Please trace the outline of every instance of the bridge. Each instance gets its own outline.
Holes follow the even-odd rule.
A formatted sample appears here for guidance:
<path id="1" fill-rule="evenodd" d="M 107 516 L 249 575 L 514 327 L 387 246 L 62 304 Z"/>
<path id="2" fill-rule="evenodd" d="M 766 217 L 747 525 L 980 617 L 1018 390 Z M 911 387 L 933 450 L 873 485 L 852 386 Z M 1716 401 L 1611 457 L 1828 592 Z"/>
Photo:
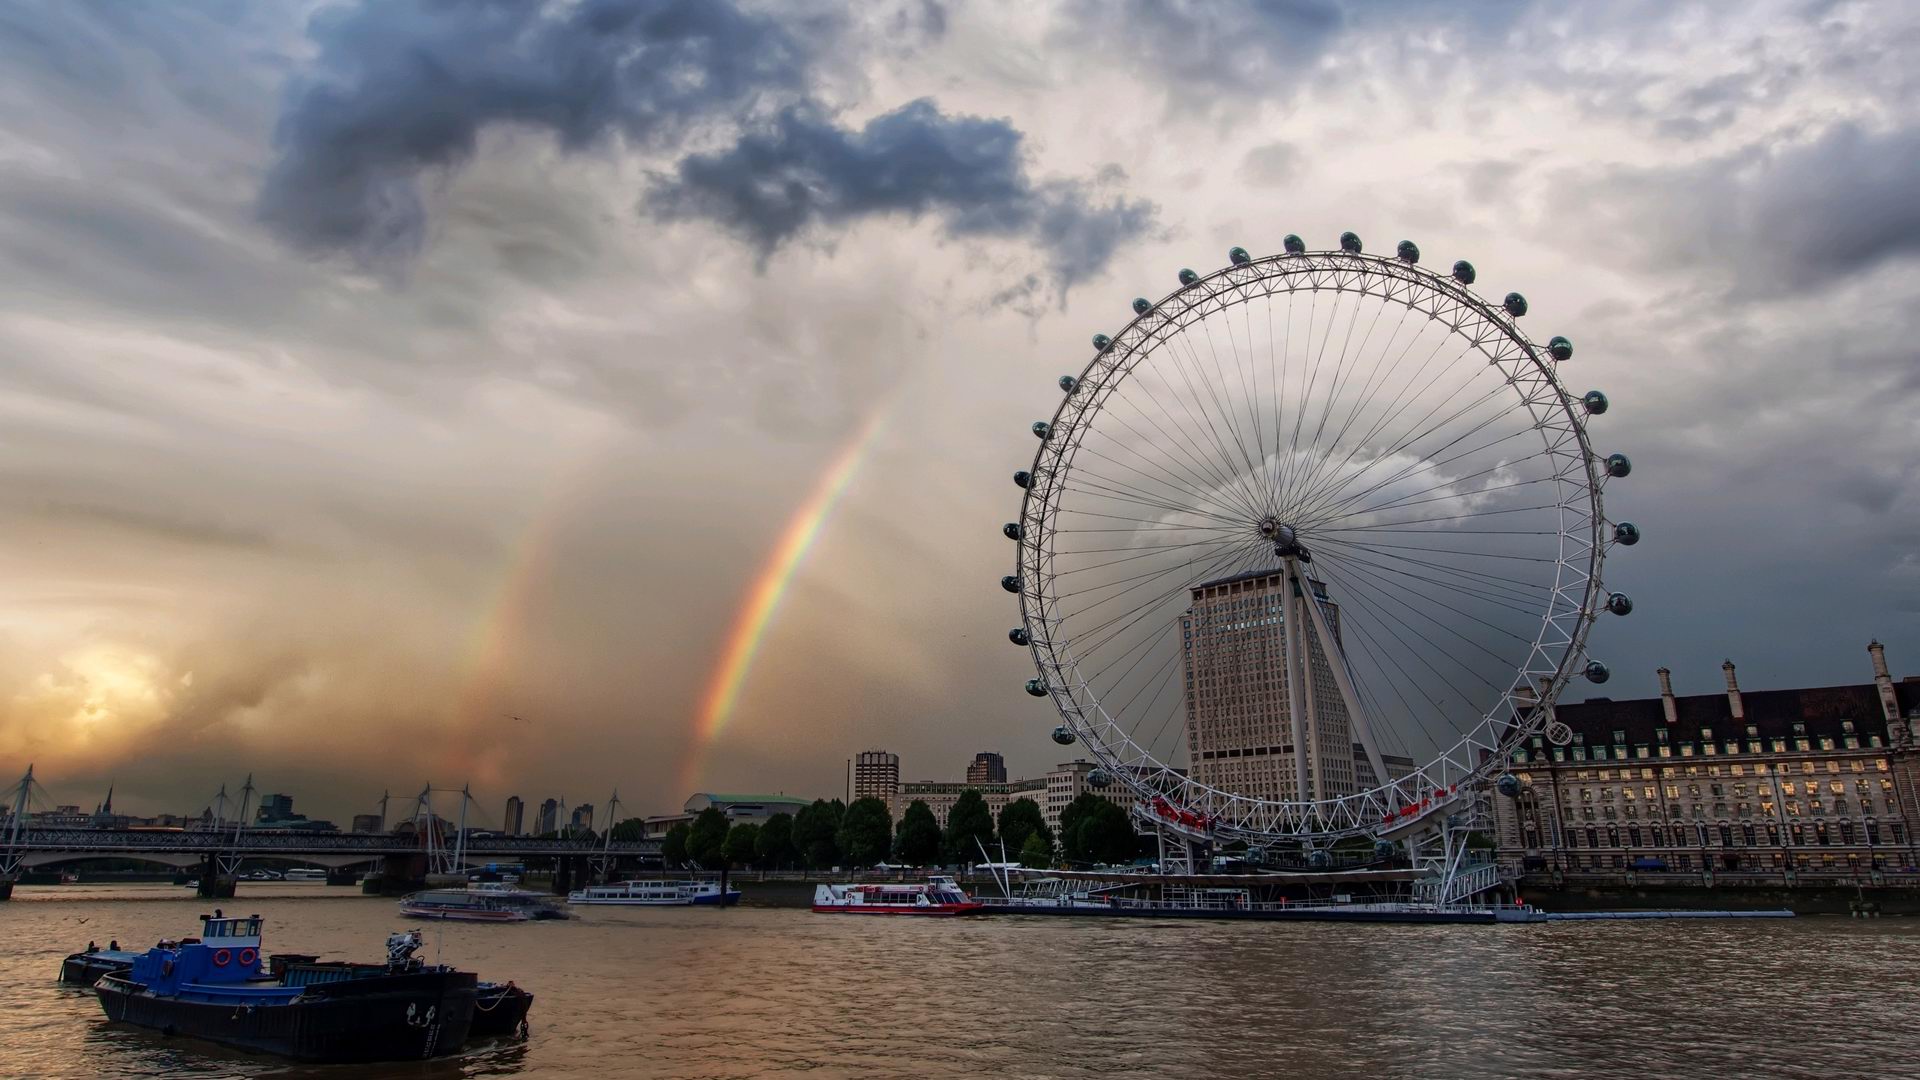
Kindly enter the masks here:
<path id="1" fill-rule="evenodd" d="M 182 829 L 59 827 L 31 824 L 26 813 L 28 793 L 34 782 L 31 767 L 20 783 L 11 813 L 0 825 L 0 899 L 6 899 L 21 871 L 83 860 L 105 858 L 134 860 L 181 869 L 199 868 L 202 895 L 230 895 L 241 864 L 249 859 L 271 859 L 337 870 L 376 864 L 382 877 L 396 884 L 420 883 L 429 873 L 462 874 L 478 864 L 553 859 L 558 889 L 589 869 L 604 875 L 622 863 L 657 862 L 662 849 L 659 839 L 619 840 L 589 835 L 509 836 L 466 828 L 464 820 L 469 794 L 462 788 L 461 824 L 447 822 L 432 813 L 429 788 L 418 797 L 415 816 L 386 833 L 357 833 L 246 827 L 243 818 L 207 827 Z M 608 806 L 610 819 L 620 803 L 616 792 Z"/>

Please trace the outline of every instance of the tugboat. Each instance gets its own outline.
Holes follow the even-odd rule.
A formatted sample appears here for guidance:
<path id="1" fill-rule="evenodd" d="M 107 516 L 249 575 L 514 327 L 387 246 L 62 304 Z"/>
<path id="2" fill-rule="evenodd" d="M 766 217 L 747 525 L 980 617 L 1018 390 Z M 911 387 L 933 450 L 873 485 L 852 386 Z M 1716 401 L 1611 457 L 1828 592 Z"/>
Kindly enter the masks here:
<path id="1" fill-rule="evenodd" d="M 567 903 L 575 905 L 665 906 L 734 906 L 742 896 L 738 889 L 726 888 L 715 882 L 687 881 L 630 881 L 573 891 L 568 894 Z"/>
<path id="2" fill-rule="evenodd" d="M 262 971 L 260 916 L 234 918 L 204 915 L 201 937 L 162 943 L 135 958 L 129 971 L 103 976 L 94 988 L 109 1020 L 311 1062 L 348 1063 L 425 1059 L 456 1053 L 471 1033 L 477 995 L 477 976 L 442 966 L 428 966 L 412 955 L 421 946 L 418 932 L 390 936 L 387 965 L 377 974 L 301 972 L 301 964 L 288 964 L 279 980 Z"/>
<path id="3" fill-rule="evenodd" d="M 979 913 L 985 905 L 971 899 L 950 876 L 933 876 L 924 884 L 888 884 L 818 885 L 812 908 L 817 913 L 941 916 L 956 916 Z"/>

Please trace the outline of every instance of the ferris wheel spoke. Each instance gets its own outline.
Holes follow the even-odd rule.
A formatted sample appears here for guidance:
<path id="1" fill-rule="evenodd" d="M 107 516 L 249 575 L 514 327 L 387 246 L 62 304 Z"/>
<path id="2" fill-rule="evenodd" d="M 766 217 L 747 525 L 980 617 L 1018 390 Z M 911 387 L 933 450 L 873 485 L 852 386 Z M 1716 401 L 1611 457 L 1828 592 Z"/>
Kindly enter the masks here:
<path id="1" fill-rule="evenodd" d="M 1149 474 L 1083 443 L 1078 452 L 1102 460 L 1116 469 L 1127 472 L 1140 472 L 1142 480 L 1153 482 L 1164 489 L 1162 493 L 1177 498 L 1183 495 L 1194 503 L 1202 504 L 1226 517 L 1233 517 L 1233 507 L 1205 492 L 1204 487 L 1197 489 L 1177 480 L 1163 470 L 1157 476 Z M 1115 449 L 1125 449 L 1143 462 L 1153 464 L 1150 460 L 1123 444 L 1115 443 Z"/>
<path id="2" fill-rule="evenodd" d="M 1485 678 L 1480 667 L 1461 658 L 1396 613 L 1404 613 L 1417 617 L 1436 630 L 1485 655 L 1496 663 L 1505 663 L 1504 658 L 1467 634 L 1431 613 L 1425 606 L 1407 604 L 1408 590 L 1391 584 L 1385 579 L 1349 577 L 1349 587 L 1358 591 L 1354 595 L 1369 595 L 1377 605 L 1375 611 L 1384 613 L 1398 625 L 1419 636 L 1454 665 L 1496 693 L 1503 689 Z"/>
<path id="3" fill-rule="evenodd" d="M 1372 577 L 1371 583 L 1382 593 L 1391 590 L 1400 594 L 1402 598 L 1437 605 L 1467 620 L 1505 637 L 1520 645 L 1532 647 L 1533 638 L 1514 633 L 1510 628 L 1493 623 L 1444 600 L 1421 591 L 1395 575 L 1391 577 L 1383 576 Z M 1471 639 L 1464 639 L 1472 643 L 1497 663 L 1502 662 L 1502 657 Z"/>
<path id="4" fill-rule="evenodd" d="M 1224 545 L 1245 543 L 1244 538 L 1224 537 L 1211 539 L 1196 540 L 1188 543 L 1175 545 L 1160 545 L 1119 558 L 1098 562 L 1074 565 L 1071 569 L 1056 571 L 1055 578 L 1060 579 L 1076 574 L 1080 574 L 1138 561 L 1147 558 L 1157 558 L 1174 551 L 1203 551 Z"/>
<path id="5" fill-rule="evenodd" d="M 1083 469 L 1076 472 L 1086 475 L 1085 479 L 1064 488 L 1068 492 L 1113 500 L 1147 508 L 1162 510 L 1171 514 L 1189 516 L 1212 520 L 1224 526 L 1239 525 L 1244 529 L 1244 522 L 1217 514 L 1130 489 L 1098 474 Z"/>
<path id="6" fill-rule="evenodd" d="M 1365 467 L 1344 479 L 1343 483 L 1327 494 L 1318 497 L 1312 510 L 1316 512 L 1342 509 L 1356 501 L 1432 466 L 1432 454 L 1444 452 L 1487 427 L 1525 408 L 1524 402 L 1513 403 L 1456 435 L 1446 443 L 1417 454 L 1413 465 L 1403 465 L 1392 474 L 1368 487 L 1342 497 L 1343 492 L 1379 462 L 1412 452 L 1414 447 L 1427 438 L 1439 434 L 1446 426 L 1483 406 L 1498 400 L 1501 392 L 1495 387 L 1437 423 L 1429 426 L 1380 455 L 1375 456 Z"/>
<path id="7" fill-rule="evenodd" d="M 1466 512 L 1450 515 L 1415 518 L 1398 521 L 1343 526 L 1330 529 L 1322 525 L 1315 525 L 1316 535 L 1365 532 L 1389 526 L 1464 520 L 1541 510 L 1561 510 L 1564 504 L 1556 502 L 1533 505 Z"/>
<path id="8" fill-rule="evenodd" d="M 1180 574 L 1183 567 L 1191 569 L 1190 561 L 1166 569 L 1147 572 L 1079 590 L 1060 594 L 1056 599 L 1061 601 L 1121 585 L 1129 585 L 1126 589 L 1102 598 L 1069 615 L 1061 616 L 1061 621 L 1087 613 L 1093 609 L 1145 587 L 1160 578 Z M 1249 550 L 1257 549 L 1257 545 L 1247 542 L 1223 552 L 1190 580 L 1197 583 L 1216 572 L 1213 568 L 1230 564 L 1235 557 L 1242 556 Z"/>
<path id="9" fill-rule="evenodd" d="M 1402 645 L 1412 657 L 1429 670 L 1459 701 L 1470 709 L 1475 708 L 1475 698 L 1460 688 L 1427 658 L 1427 651 L 1437 653 L 1457 669 L 1472 674 L 1472 668 L 1458 660 L 1451 652 L 1441 647 L 1425 634 L 1375 605 L 1352 579 L 1345 579 L 1336 571 L 1328 570 L 1329 578 L 1341 584 L 1343 594 L 1359 607 L 1379 620 L 1376 625 Z M 1395 623 L 1426 644 L 1429 650 L 1421 650 L 1414 647 L 1389 626 L 1388 622 Z"/>
<path id="10" fill-rule="evenodd" d="M 1484 588 L 1472 588 L 1455 579 L 1435 577 L 1417 573 L 1395 564 L 1401 562 L 1425 565 L 1413 560 L 1395 559 L 1392 563 L 1366 558 L 1349 551 L 1341 551 L 1336 547 L 1341 556 L 1341 562 L 1359 568 L 1398 575 L 1449 590 L 1527 616 L 1537 616 L 1541 596 L 1517 596 L 1507 592 Z"/>
<path id="11" fill-rule="evenodd" d="M 1411 480 L 1425 473 L 1435 473 L 1454 462 L 1474 457 L 1503 444 L 1532 433 L 1530 429 L 1522 428 L 1467 449 L 1436 458 L 1417 468 L 1406 469 L 1366 490 L 1325 506 L 1314 506 L 1312 513 L 1328 513 L 1349 508 L 1352 504 L 1385 486 Z M 1503 468 L 1512 469 L 1539 459 L 1551 460 L 1555 451 L 1544 448 L 1512 461 L 1496 461 L 1495 465 L 1480 472 L 1442 480 L 1440 484 L 1394 497 L 1381 506 L 1391 506 L 1400 501 Z M 1504 417 L 1494 416 L 1486 419 L 1433 452 L 1442 453 L 1451 450 L 1460 442 L 1475 436 Z M 1553 474 L 1541 479 L 1558 479 Z M 1373 512 L 1365 509 L 1359 513 Z"/>
<path id="12" fill-rule="evenodd" d="M 1175 341 L 1172 351 L 1177 353 L 1180 348 L 1185 348 L 1195 371 L 1200 373 L 1200 384 L 1204 386 L 1213 405 L 1213 412 L 1206 411 L 1206 403 L 1197 401 L 1219 443 L 1224 462 L 1235 482 L 1248 495 L 1249 505 L 1264 515 L 1270 498 L 1258 489 L 1258 476 L 1250 453 L 1234 419 L 1233 411 L 1220 396 L 1220 387 L 1226 380 L 1215 351 L 1213 357 L 1214 378 L 1210 380 L 1200 368 L 1201 361 L 1196 348 L 1184 336 Z M 1213 425 L 1213 416 L 1217 413 L 1231 440 L 1231 448 Z M 1239 464 L 1233 463 L 1234 451 L 1238 452 Z"/>
<path id="13" fill-rule="evenodd" d="M 1446 491 L 1460 483 L 1505 471 L 1547 455 L 1543 452 L 1513 461 L 1503 461 L 1474 473 L 1448 479 L 1385 503 L 1374 504 L 1340 517 L 1321 520 L 1343 520 L 1410 506 L 1469 499 L 1544 483 L 1558 483 L 1561 478 L 1556 475 L 1546 475 L 1504 484 L 1493 484 L 1467 491 Z M 1448 493 L 1425 498 L 1418 498 L 1439 491 Z"/>
<path id="14" fill-rule="evenodd" d="M 1249 521 L 1259 516 L 1254 503 L 1247 498 L 1247 491 L 1235 484 L 1231 472 L 1230 459 L 1225 459 L 1223 447 L 1221 458 L 1217 459 L 1201 449 L 1191 436 L 1176 437 L 1135 402 L 1128 393 L 1128 384 L 1123 384 L 1113 398 L 1132 407 L 1159 432 L 1166 445 L 1178 446 L 1198 471 L 1212 478 L 1202 483 L 1202 487 L 1211 487 L 1219 499 L 1230 503 L 1247 514 Z M 1172 385 L 1163 379 L 1162 384 L 1170 391 L 1166 396 L 1173 398 L 1189 416 L 1189 427 L 1198 427 L 1199 421 L 1183 398 L 1173 391 Z M 1166 420 L 1183 433 L 1187 431 L 1154 396 L 1148 396 Z M 1229 462 L 1227 472 L 1222 469 L 1221 460 Z M 1147 439 L 1143 445 L 1160 445 Z"/>
<path id="15" fill-rule="evenodd" d="M 1417 325 L 1397 354 L 1393 352 L 1393 346 L 1416 310 L 1411 304 L 1404 308 L 1401 318 L 1348 411 L 1322 460 L 1325 464 L 1303 490 L 1303 500 L 1310 499 L 1328 476 L 1336 475 L 1364 443 L 1364 439 L 1356 442 L 1345 457 L 1336 462 L 1333 458 L 1363 411 L 1386 384 L 1390 375 L 1421 340 L 1421 327 Z M 1433 352 L 1437 352 L 1448 340 L 1441 336 L 1435 343 Z"/>
<path id="16" fill-rule="evenodd" d="M 1246 508 L 1235 503 L 1224 493 L 1225 481 L 1215 470 L 1209 470 L 1191 453 L 1186 452 L 1190 442 L 1175 439 L 1152 416 L 1148 415 L 1127 397 L 1123 390 L 1114 396 L 1110 404 L 1125 403 L 1141 414 L 1141 418 L 1156 429 L 1161 438 L 1157 440 L 1139 431 L 1115 408 L 1109 408 L 1105 415 L 1137 437 L 1138 443 L 1123 442 L 1110 436 L 1107 441 L 1115 448 L 1124 450 L 1143 461 L 1154 464 L 1171 479 L 1176 469 L 1190 485 L 1198 500 L 1226 505 L 1244 512 Z M 1175 469 L 1168 469 L 1161 466 L 1141 450 L 1142 446 L 1159 449 L 1170 447 L 1180 450 L 1187 461 L 1202 472 L 1211 473 L 1212 480 L 1203 477 L 1169 454 L 1166 462 Z M 1216 495 L 1200 494 L 1212 490 Z M 1083 441 L 1082 450 L 1088 449 Z"/>
<path id="17" fill-rule="evenodd" d="M 1325 461 L 1320 452 L 1320 441 L 1325 432 L 1325 427 L 1344 384 L 1348 382 L 1347 361 L 1353 342 L 1353 332 L 1363 310 L 1357 304 L 1353 313 L 1349 318 L 1342 338 L 1341 349 L 1323 397 L 1318 420 L 1309 444 L 1308 459 L 1310 465 L 1290 495 L 1295 495 L 1311 487 Z M 1354 356 L 1364 351 L 1387 305 L 1382 303 L 1374 305 L 1374 314 Z"/>
<path id="18" fill-rule="evenodd" d="M 1508 575 L 1498 575 L 1462 567 L 1404 556 L 1393 557 L 1389 562 L 1369 560 L 1346 550 L 1344 557 L 1346 561 L 1375 568 L 1396 564 L 1418 566 L 1457 582 L 1460 589 L 1468 588 L 1467 582 L 1491 599 L 1495 598 L 1513 602 L 1537 613 L 1543 604 L 1550 602 L 1554 590 L 1552 583 L 1523 581 Z M 1321 546 L 1338 552 L 1344 550 L 1336 543 L 1327 542 Z"/>
<path id="19" fill-rule="evenodd" d="M 1198 371 L 1198 357 L 1182 335 L 1172 339 L 1162 348 L 1171 361 L 1170 366 L 1180 377 L 1187 390 L 1185 397 L 1176 393 L 1171 395 L 1187 414 L 1194 427 L 1204 426 L 1217 455 L 1214 459 L 1223 487 L 1233 487 L 1241 502 L 1257 517 L 1261 501 L 1248 485 L 1234 455 L 1206 407 L 1194 377 L 1198 373 L 1202 384 L 1207 381 L 1205 375 Z"/>

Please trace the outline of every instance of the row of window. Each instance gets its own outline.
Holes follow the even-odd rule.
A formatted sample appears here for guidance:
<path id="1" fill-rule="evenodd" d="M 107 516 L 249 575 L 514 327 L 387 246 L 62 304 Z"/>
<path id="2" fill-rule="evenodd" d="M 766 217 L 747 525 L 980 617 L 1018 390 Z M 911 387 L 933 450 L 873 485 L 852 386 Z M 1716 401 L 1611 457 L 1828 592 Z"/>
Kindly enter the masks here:
<path id="1" fill-rule="evenodd" d="M 1797 847 L 1812 846 L 1852 845 L 1863 840 L 1869 846 L 1883 844 L 1888 833 L 1894 846 L 1907 842 L 1904 824 L 1890 821 L 1884 831 L 1878 821 L 1867 820 L 1858 827 L 1851 820 L 1832 824 L 1820 822 L 1805 826 L 1794 822 L 1784 832 L 1776 822 L 1757 825 L 1752 823 L 1658 827 L 1590 827 L 1564 830 L 1564 845 L 1570 848 L 1622 847 L 1623 838 L 1627 848 L 1708 847 L 1779 847 L 1785 845 Z M 1536 822 L 1528 821 L 1524 828 L 1526 847 L 1540 847 L 1540 831 Z"/>

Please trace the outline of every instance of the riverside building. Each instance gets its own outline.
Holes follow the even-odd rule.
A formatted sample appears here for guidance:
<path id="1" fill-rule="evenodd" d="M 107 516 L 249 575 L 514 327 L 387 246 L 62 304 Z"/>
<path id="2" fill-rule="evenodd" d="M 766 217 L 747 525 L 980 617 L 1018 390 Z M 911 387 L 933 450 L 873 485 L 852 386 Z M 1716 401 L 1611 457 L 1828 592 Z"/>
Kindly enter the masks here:
<path id="1" fill-rule="evenodd" d="M 1572 743 L 1558 747 L 1537 736 L 1515 751 L 1511 768 L 1521 787 L 1516 798 L 1493 796 L 1499 858 L 1508 872 L 1565 878 L 1755 884 L 1874 879 L 1920 871 L 1920 677 L 1891 678 L 1880 642 L 1868 645 L 1873 682 L 1840 686 L 1762 691 L 1742 690 L 1732 661 L 1723 664 L 1724 693 L 1676 696 L 1667 668 L 1658 669 L 1659 697 L 1617 701 L 1601 697 L 1557 706 L 1553 716 L 1573 729 Z"/>

